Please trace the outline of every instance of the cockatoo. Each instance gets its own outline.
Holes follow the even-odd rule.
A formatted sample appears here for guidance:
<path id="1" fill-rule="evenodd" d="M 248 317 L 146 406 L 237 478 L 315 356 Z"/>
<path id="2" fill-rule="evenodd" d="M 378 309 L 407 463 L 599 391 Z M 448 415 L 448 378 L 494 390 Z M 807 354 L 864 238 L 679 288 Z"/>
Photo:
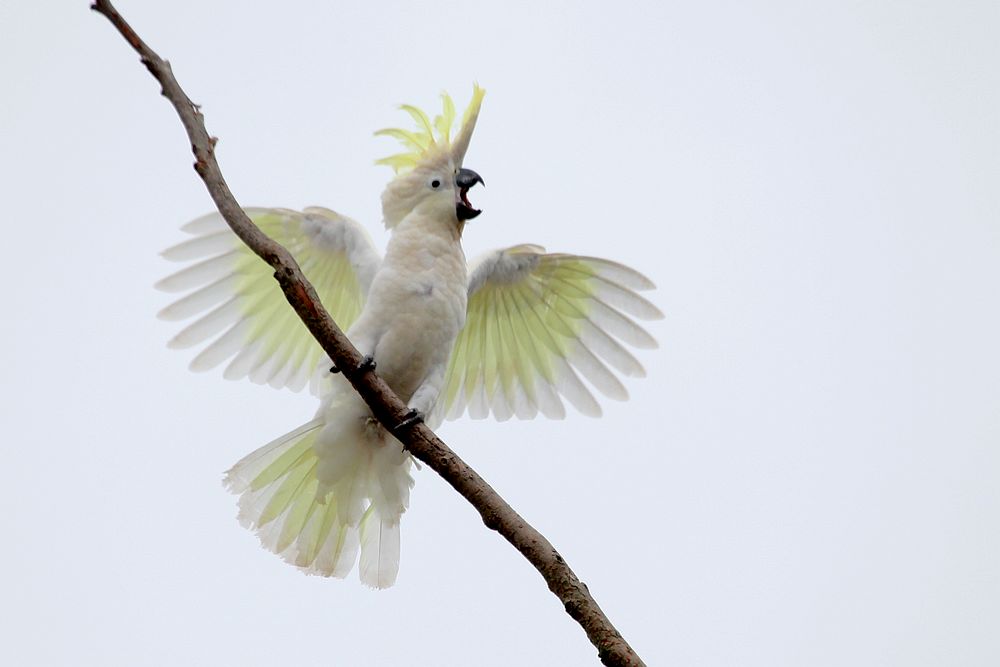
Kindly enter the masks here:
<path id="1" fill-rule="evenodd" d="M 477 86 L 453 137 L 456 114 L 452 98 L 443 93 L 443 110 L 432 119 L 416 106 L 401 106 L 416 123 L 416 130 L 386 129 L 375 133 L 400 140 L 405 151 L 378 161 L 396 170 L 381 197 L 384 222 L 391 235 L 383 260 L 360 224 L 327 208 L 286 209 L 250 208 L 245 211 L 258 226 L 293 254 L 331 315 L 399 397 L 432 428 L 468 412 L 472 418 L 564 418 L 564 399 L 586 416 L 601 413 L 590 386 L 611 399 L 624 400 L 628 394 L 615 373 L 633 377 L 645 375 L 642 366 L 625 347 L 654 348 L 657 343 L 633 318 L 648 320 L 663 317 L 658 308 L 637 293 L 654 285 L 637 271 L 612 261 L 568 254 L 549 254 L 537 245 L 518 245 L 489 253 L 468 269 L 461 242 L 466 224 L 480 213 L 469 201 L 468 190 L 483 179 L 463 164 L 485 92 Z M 191 369 L 202 372 L 228 362 L 223 375 L 301 391 L 308 383 L 321 401 L 313 419 L 241 459 L 225 476 L 226 487 L 238 496 L 239 521 L 256 532 L 263 546 L 307 573 L 344 578 L 352 571 L 360 550 L 360 580 L 375 589 L 391 586 L 398 577 L 401 518 L 408 505 L 414 461 L 395 438 L 374 420 L 368 407 L 331 364 L 285 300 L 267 267 L 236 238 L 220 215 L 212 213 L 181 228 L 194 237 L 163 252 L 166 259 L 191 264 L 156 284 L 163 291 L 188 293 L 158 313 L 165 320 L 197 319 L 169 341 L 170 348 L 189 348 L 214 338 L 191 362 Z"/>

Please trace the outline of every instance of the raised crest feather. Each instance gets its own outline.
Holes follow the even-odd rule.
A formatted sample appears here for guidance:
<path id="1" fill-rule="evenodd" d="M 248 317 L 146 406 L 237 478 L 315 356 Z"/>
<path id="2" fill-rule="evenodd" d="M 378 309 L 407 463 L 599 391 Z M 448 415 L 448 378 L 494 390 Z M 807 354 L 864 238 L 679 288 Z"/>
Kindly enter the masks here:
<path id="1" fill-rule="evenodd" d="M 396 138 L 402 145 L 405 151 L 377 160 L 376 164 L 391 166 L 397 174 L 416 168 L 422 162 L 438 159 L 446 155 L 451 158 L 456 167 L 461 165 L 471 137 L 485 92 L 481 87 L 475 84 L 471 101 L 463 113 L 462 121 L 452 141 L 452 132 L 456 115 L 454 102 L 448 93 L 442 93 L 442 112 L 432 119 L 423 109 L 405 103 L 399 107 L 413 119 L 416 126 L 414 130 L 387 128 L 376 131 L 375 135 Z"/>

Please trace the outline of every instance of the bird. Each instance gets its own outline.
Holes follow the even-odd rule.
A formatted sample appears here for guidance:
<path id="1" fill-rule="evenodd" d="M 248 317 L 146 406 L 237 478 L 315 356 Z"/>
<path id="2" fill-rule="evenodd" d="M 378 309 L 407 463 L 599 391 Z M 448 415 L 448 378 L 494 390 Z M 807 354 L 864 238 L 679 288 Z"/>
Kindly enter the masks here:
<path id="1" fill-rule="evenodd" d="M 619 377 L 644 377 L 645 371 L 630 349 L 653 349 L 657 340 L 637 322 L 663 318 L 661 310 L 639 293 L 655 287 L 645 275 L 620 263 L 591 256 L 548 252 L 539 245 L 523 244 L 495 250 L 469 264 L 462 248 L 463 232 L 482 213 L 470 201 L 468 192 L 484 178 L 463 164 L 486 92 L 477 83 L 460 121 L 451 95 L 441 93 L 441 112 L 433 116 L 412 104 L 399 107 L 413 120 L 413 129 L 388 128 L 374 133 L 400 142 L 402 151 L 375 161 L 395 171 L 381 195 L 382 216 L 390 237 L 382 258 L 362 225 L 331 209 L 315 206 L 301 209 L 247 207 L 246 213 L 260 229 L 291 252 L 328 311 L 371 366 L 410 409 L 409 421 L 424 420 L 431 429 L 466 414 L 475 419 L 565 418 L 567 403 L 587 417 L 602 414 L 593 390 L 610 399 L 625 400 L 629 396 Z M 167 343 L 172 348 L 203 346 L 190 363 L 192 371 L 206 371 L 224 365 L 223 376 L 299 391 L 307 387 L 320 399 L 314 418 L 247 455 L 225 474 L 224 485 L 238 497 L 238 521 L 255 532 L 263 546 L 308 574 L 346 578 L 357 564 L 361 583 L 379 589 L 394 585 L 399 571 L 401 518 L 408 506 L 415 462 L 395 437 L 374 419 L 370 410 L 324 353 L 286 302 L 268 267 L 238 240 L 217 212 L 193 220 L 180 228 L 192 237 L 163 251 L 165 259 L 186 265 L 157 283 L 157 289 L 182 295 L 157 315 L 166 321 L 191 321 Z"/>

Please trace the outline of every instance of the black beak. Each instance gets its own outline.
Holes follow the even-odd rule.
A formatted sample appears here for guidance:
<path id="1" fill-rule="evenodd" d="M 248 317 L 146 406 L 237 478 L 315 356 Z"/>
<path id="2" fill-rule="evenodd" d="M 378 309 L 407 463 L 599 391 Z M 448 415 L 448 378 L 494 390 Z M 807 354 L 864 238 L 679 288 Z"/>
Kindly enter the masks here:
<path id="1" fill-rule="evenodd" d="M 485 185 L 481 176 L 473 170 L 465 168 L 460 168 L 456 174 L 455 179 L 455 184 L 458 189 L 458 199 L 456 202 L 456 212 L 457 218 L 461 221 L 469 220 L 478 216 L 482 212 L 472 206 L 467 197 L 468 190 L 477 183 Z"/>
<path id="2" fill-rule="evenodd" d="M 462 189 L 467 190 L 475 185 L 476 183 L 485 184 L 481 176 L 473 170 L 466 168 L 462 168 L 458 170 L 455 179 L 455 183 Z"/>

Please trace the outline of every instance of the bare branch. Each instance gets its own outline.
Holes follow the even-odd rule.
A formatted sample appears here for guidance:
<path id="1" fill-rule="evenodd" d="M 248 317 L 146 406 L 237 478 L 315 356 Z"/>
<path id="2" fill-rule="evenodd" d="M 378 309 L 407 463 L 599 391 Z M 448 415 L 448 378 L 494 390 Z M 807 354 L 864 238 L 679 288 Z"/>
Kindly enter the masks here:
<path id="1" fill-rule="evenodd" d="M 401 429 L 394 428 L 408 416 L 408 408 L 373 371 L 362 365 L 362 357 L 331 318 L 290 253 L 268 237 L 251 222 L 228 188 L 214 155 L 215 139 L 208 134 L 199 108 L 191 101 L 175 79 L 168 62 L 164 61 L 139 37 L 108 0 L 96 0 L 90 8 L 106 16 L 138 54 L 142 62 L 161 86 L 161 92 L 174 106 L 188 135 L 196 161 L 194 165 L 221 214 L 232 229 L 251 249 L 275 270 L 275 277 L 289 302 L 321 346 L 370 407 L 375 417 L 400 440 L 409 452 L 436 472 L 475 507 L 487 527 L 500 533 L 541 573 L 549 588 L 562 602 L 568 614 L 581 625 L 605 665 L 638 666 L 644 664 L 605 615 L 587 589 L 548 540 L 526 522 L 474 471 L 421 422 L 411 423 Z"/>

